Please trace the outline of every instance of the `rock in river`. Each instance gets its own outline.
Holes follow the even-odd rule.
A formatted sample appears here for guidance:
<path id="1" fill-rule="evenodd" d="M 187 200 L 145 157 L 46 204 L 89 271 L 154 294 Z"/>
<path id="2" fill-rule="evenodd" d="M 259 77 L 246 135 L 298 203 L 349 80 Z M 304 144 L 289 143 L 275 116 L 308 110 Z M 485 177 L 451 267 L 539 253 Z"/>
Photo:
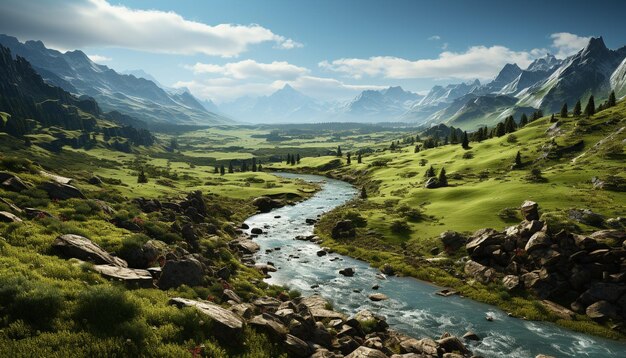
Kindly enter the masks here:
<path id="1" fill-rule="evenodd" d="M 367 297 L 372 301 L 380 301 L 387 300 L 388 298 L 385 294 L 379 293 L 373 293 L 375 294 L 371 294 Z"/>
<path id="2" fill-rule="evenodd" d="M 350 268 L 346 268 L 339 271 L 340 274 L 347 277 L 352 277 L 354 275 L 355 271 L 353 268 L 349 267 Z"/>

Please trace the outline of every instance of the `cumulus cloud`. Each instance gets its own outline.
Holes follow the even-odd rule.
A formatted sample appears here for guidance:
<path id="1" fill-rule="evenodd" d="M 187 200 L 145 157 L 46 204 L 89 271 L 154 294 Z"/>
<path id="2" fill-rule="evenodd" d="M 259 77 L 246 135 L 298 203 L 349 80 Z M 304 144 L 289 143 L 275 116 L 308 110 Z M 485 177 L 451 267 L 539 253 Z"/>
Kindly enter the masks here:
<path id="1" fill-rule="evenodd" d="M 502 46 L 474 46 L 463 52 L 444 51 L 435 59 L 428 59 L 410 60 L 398 57 L 384 56 L 371 57 L 366 59 L 352 58 L 344 58 L 331 61 L 323 61 L 318 64 L 320 68 L 341 73 L 357 79 L 367 76 L 371 77 L 378 76 L 391 79 L 404 79 L 427 78 L 487 79 L 495 76 L 506 63 L 516 63 L 523 68 L 546 51 L 537 49 L 530 51 L 514 51 Z"/>
<path id="2" fill-rule="evenodd" d="M 555 33 L 550 36 L 553 42 L 552 47 L 556 49 L 556 57 L 560 58 L 564 58 L 572 55 L 576 53 L 586 46 L 589 41 L 591 37 L 579 36 L 578 35 L 566 32 L 561 32 L 559 33 Z"/>
<path id="3" fill-rule="evenodd" d="M 210 25 L 186 19 L 177 13 L 154 10 L 139 10 L 120 5 L 113 5 L 105 0 L 36 0 L 32 1 L 14 0 L 2 0 L 0 4 L 0 32 L 10 34 L 22 39 L 35 39 L 44 41 L 47 45 L 59 49 L 69 49 L 98 46 L 108 46 L 152 52 L 180 54 L 202 54 L 229 57 L 236 56 L 247 50 L 249 46 L 267 42 L 274 43 L 279 48 L 289 49 L 303 46 L 293 40 L 274 33 L 268 29 L 256 24 L 245 25 L 225 24 Z"/>
<path id="4" fill-rule="evenodd" d="M 276 61 L 269 63 L 260 63 L 250 59 L 231 63 L 223 65 L 218 65 L 201 63 L 197 63 L 191 66 L 185 66 L 197 74 L 204 74 L 202 73 L 216 74 L 237 79 L 260 78 L 273 78 L 286 80 L 293 79 L 310 72 L 307 68 L 301 67 L 282 61 Z"/>
<path id="5" fill-rule="evenodd" d="M 90 60 L 97 63 L 107 62 L 112 60 L 113 59 L 109 57 L 96 54 L 90 54 L 88 55 L 87 55 Z"/>

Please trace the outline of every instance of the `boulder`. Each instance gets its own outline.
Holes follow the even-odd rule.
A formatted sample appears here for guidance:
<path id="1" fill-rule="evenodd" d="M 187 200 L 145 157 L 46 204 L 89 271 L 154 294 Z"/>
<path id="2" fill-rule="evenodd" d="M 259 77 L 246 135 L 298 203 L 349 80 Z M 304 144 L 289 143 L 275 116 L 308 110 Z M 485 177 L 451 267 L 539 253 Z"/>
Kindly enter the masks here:
<path id="1" fill-rule="evenodd" d="M 250 320 L 249 324 L 258 328 L 260 328 L 270 334 L 273 338 L 284 339 L 287 334 L 289 333 L 287 327 L 282 323 L 276 320 L 272 319 L 267 315 L 257 315 Z"/>
<path id="2" fill-rule="evenodd" d="M 306 342 L 295 336 L 287 333 L 284 343 L 286 349 L 290 357 L 308 357 L 312 354 L 311 349 Z"/>
<path id="3" fill-rule="evenodd" d="M 349 267 L 347 268 L 345 268 L 339 271 L 340 274 L 347 277 L 351 277 L 354 276 L 355 271 L 353 268 Z"/>
<path id="4" fill-rule="evenodd" d="M 440 183 L 438 179 L 435 177 L 431 177 L 425 182 L 424 187 L 424 188 L 431 189 L 438 188 L 440 187 Z"/>
<path id="5" fill-rule="evenodd" d="M 107 264 L 120 267 L 128 267 L 126 261 L 117 257 L 113 256 L 88 239 L 79 235 L 67 234 L 56 238 L 51 247 L 67 258 L 76 258 L 85 261 L 91 262 L 95 264 Z"/>
<path id="6" fill-rule="evenodd" d="M 188 286 L 201 286 L 204 282 L 204 270 L 201 263 L 194 258 L 188 257 L 183 259 L 166 261 L 165 265 L 163 266 L 161 275 L 158 284 L 158 288 L 165 290 L 178 287 L 184 284 Z"/>
<path id="7" fill-rule="evenodd" d="M 382 268 L 379 270 L 384 274 L 390 276 L 394 275 L 395 273 L 394 267 L 389 264 L 384 264 Z"/>
<path id="8" fill-rule="evenodd" d="M 260 250 L 260 246 L 256 243 L 254 241 L 247 239 L 244 238 L 235 240 L 229 242 L 229 246 L 234 249 L 236 249 L 245 254 L 253 254 Z"/>
<path id="9" fill-rule="evenodd" d="M 449 336 L 436 341 L 439 347 L 443 349 L 446 352 L 450 353 L 455 352 L 459 352 L 463 354 L 469 353 L 469 351 L 460 339 L 454 336 Z"/>
<path id="10" fill-rule="evenodd" d="M 433 340 L 429 338 L 425 338 L 420 340 L 413 338 L 404 336 L 400 338 L 399 346 L 401 353 L 408 353 L 423 354 L 429 356 L 438 356 L 438 349 L 437 351 L 438 344 Z"/>
<path id="11" fill-rule="evenodd" d="M 467 340 L 480 341 L 480 337 L 475 333 L 472 331 L 467 331 L 463 336 L 463 338 Z"/>
<path id="12" fill-rule="evenodd" d="M 513 290 L 519 286 L 520 281 L 519 276 L 515 275 L 506 275 L 502 280 L 502 282 L 505 288 L 509 291 Z"/>
<path id="13" fill-rule="evenodd" d="M 330 307 L 330 302 L 321 296 L 316 294 L 306 297 L 301 297 L 296 300 L 305 306 L 309 309 L 311 314 L 314 318 L 319 320 L 328 319 L 336 319 L 343 320 L 347 317 L 342 313 L 327 309 Z"/>
<path id="14" fill-rule="evenodd" d="M 596 321 L 600 322 L 604 322 L 609 319 L 615 319 L 619 317 L 617 313 L 616 307 L 610 303 L 606 301 L 599 301 L 587 307 L 586 312 L 587 316 Z"/>
<path id="15" fill-rule="evenodd" d="M 77 188 L 71 185 L 67 184 L 62 184 L 55 182 L 47 182 L 41 185 L 41 189 L 47 192 L 47 193 L 51 199 L 61 200 L 65 200 L 73 198 L 79 198 L 84 199 L 85 197 L 83 193 Z"/>
<path id="16" fill-rule="evenodd" d="M 373 293 L 375 294 L 371 294 L 367 297 L 372 301 L 376 301 L 374 302 L 381 301 L 389 299 L 387 298 L 389 297 L 382 293 Z"/>
<path id="17" fill-rule="evenodd" d="M 452 251 L 452 252 L 456 251 L 464 245 L 466 244 L 467 238 L 461 234 L 457 232 L 453 231 L 446 231 L 440 234 L 440 239 L 441 241 L 447 251 Z"/>
<path id="18" fill-rule="evenodd" d="M 170 299 L 169 303 L 181 307 L 193 307 L 204 314 L 210 317 L 214 324 L 217 326 L 214 333 L 215 334 L 225 339 L 230 339 L 239 336 L 243 333 L 243 328 L 244 322 L 238 315 L 231 311 L 227 310 L 212 302 L 192 300 L 178 297 Z"/>
<path id="19" fill-rule="evenodd" d="M 13 214 L 5 211 L 0 211 L 0 222 L 9 222 L 7 223 L 16 222 L 22 222 L 22 220 L 20 218 Z"/>
<path id="20" fill-rule="evenodd" d="M 103 184 L 102 179 L 95 175 L 91 177 L 86 181 L 90 184 L 98 186 Z"/>
<path id="21" fill-rule="evenodd" d="M 70 184 L 73 180 L 74 179 L 55 174 L 47 172 L 42 170 L 43 171 L 39 171 L 39 174 L 52 180 L 57 183 L 62 184 Z"/>
<path id="22" fill-rule="evenodd" d="M 360 322 L 361 325 L 366 322 L 370 326 L 372 331 L 379 332 L 384 332 L 388 328 L 388 324 L 383 316 L 375 314 L 368 310 L 361 310 L 355 314 L 353 318 Z M 375 322 L 374 326 L 371 322 Z"/>
<path id="23" fill-rule="evenodd" d="M 465 265 L 464 272 L 469 276 L 475 279 L 480 282 L 485 283 L 491 282 L 495 279 L 496 273 L 492 268 L 489 268 L 479 263 L 469 259 Z"/>
<path id="24" fill-rule="evenodd" d="M 588 209 L 571 209 L 567 212 L 569 218 L 576 221 L 586 225 L 597 227 L 602 227 L 604 223 L 604 218 L 602 215 L 595 213 Z"/>
<path id="25" fill-rule="evenodd" d="M 387 358 L 387 355 L 382 352 L 379 350 L 371 348 L 369 348 L 365 346 L 360 346 L 355 350 L 351 353 L 346 356 L 346 358 Z"/>
<path id="26" fill-rule="evenodd" d="M 94 265 L 93 270 L 110 280 L 122 281 L 127 285 L 133 287 L 150 288 L 154 287 L 152 274 L 149 271 L 141 269 L 137 269 L 115 266 L 107 264 L 101 265 Z"/>
<path id="27" fill-rule="evenodd" d="M 263 230 L 260 228 L 252 228 L 251 231 L 251 233 L 255 235 L 259 235 L 263 233 Z"/>
<path id="28" fill-rule="evenodd" d="M 536 249 L 543 248 L 550 246 L 551 242 L 550 238 L 545 232 L 541 231 L 539 231 L 532 235 L 528 241 L 525 247 L 525 251 L 529 252 Z"/>
<path id="29" fill-rule="evenodd" d="M 262 196 L 264 197 L 259 197 L 254 199 L 252 203 L 259 211 L 264 213 L 267 212 L 271 211 L 272 209 L 284 206 L 284 204 L 280 201 L 269 198 L 270 197 Z"/>
<path id="30" fill-rule="evenodd" d="M 504 235 L 492 229 L 482 229 L 474 233 L 466 245 L 466 249 L 470 255 L 474 258 L 483 257 L 490 254 L 494 251 L 489 250 L 496 245 L 502 244 L 504 240 Z"/>
<path id="31" fill-rule="evenodd" d="M 7 179 L 1 182 L 1 184 L 2 188 L 9 191 L 20 192 L 27 189 L 31 187 L 31 185 L 22 181 L 19 177 L 15 176 L 12 176 Z"/>
<path id="32" fill-rule="evenodd" d="M 526 200 L 521 206 L 520 210 L 523 218 L 528 221 L 537 220 L 539 220 L 538 205 L 536 202 Z"/>
<path id="33" fill-rule="evenodd" d="M 356 230 L 354 225 L 351 220 L 344 220 L 336 223 L 332 230 L 331 234 L 333 239 L 352 238 L 356 236 Z"/>
<path id="34" fill-rule="evenodd" d="M 575 313 L 572 311 L 552 301 L 548 300 L 542 300 L 541 302 L 544 307 L 549 311 L 556 315 L 562 319 L 569 320 L 573 320 L 575 317 Z"/>

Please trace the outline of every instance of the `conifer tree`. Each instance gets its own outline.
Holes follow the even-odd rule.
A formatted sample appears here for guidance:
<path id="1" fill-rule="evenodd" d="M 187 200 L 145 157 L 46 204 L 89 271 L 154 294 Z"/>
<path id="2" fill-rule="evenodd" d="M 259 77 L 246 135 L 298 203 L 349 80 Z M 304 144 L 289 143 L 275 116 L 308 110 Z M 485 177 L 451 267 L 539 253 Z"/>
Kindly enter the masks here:
<path id="1" fill-rule="evenodd" d="M 296 157 L 293 155 L 291 155 L 291 163 L 289 164 L 294 165 L 296 164 Z"/>
<path id="2" fill-rule="evenodd" d="M 496 125 L 495 130 L 495 135 L 499 137 L 504 136 L 502 135 L 506 134 L 505 125 L 501 122 L 500 122 Z"/>
<path id="3" fill-rule="evenodd" d="M 216 165 L 214 168 L 214 174 L 220 173 L 219 172 L 219 167 Z"/>
<path id="4" fill-rule="evenodd" d="M 515 158 L 515 167 L 521 167 L 522 165 L 521 155 L 519 151 L 518 151 Z"/>
<path id="5" fill-rule="evenodd" d="M 357 163 L 360 164 L 362 163 L 362 157 L 361 153 L 358 153 L 357 158 Z"/>
<path id="6" fill-rule="evenodd" d="M 612 107 L 616 105 L 616 98 L 615 93 L 616 92 L 612 91 L 611 92 L 608 99 L 607 103 L 608 107 Z"/>
<path id="7" fill-rule="evenodd" d="M 257 169 L 257 171 L 261 172 L 263 168 L 262 169 L 262 165 L 263 164 L 259 163 Z"/>
<path id="8" fill-rule="evenodd" d="M 550 121 L 552 123 L 556 122 L 557 120 L 555 117 L 554 112 L 551 116 Z"/>
<path id="9" fill-rule="evenodd" d="M 254 156 L 252 159 L 252 171 L 255 172 L 257 171 L 257 164 L 256 159 Z"/>
<path id="10" fill-rule="evenodd" d="M 361 188 L 360 197 L 362 199 L 366 199 L 367 197 L 366 189 L 364 186 Z"/>
<path id="11" fill-rule="evenodd" d="M 431 165 L 430 168 L 426 171 L 425 176 L 427 178 L 435 177 L 435 172 L 433 167 Z"/>
<path id="12" fill-rule="evenodd" d="M 241 172 L 247 172 L 248 170 L 247 162 L 244 160 L 242 163 L 241 168 Z"/>
<path id="13" fill-rule="evenodd" d="M 573 115 L 576 116 L 580 116 L 581 114 L 581 103 L 579 99 L 576 103 L 573 111 Z"/>
<path id="14" fill-rule="evenodd" d="M 233 166 L 232 161 L 229 162 L 228 173 L 234 173 L 234 169 Z"/>
<path id="15" fill-rule="evenodd" d="M 415 153 L 419 153 L 420 150 L 419 145 L 415 145 L 414 152 Z"/>
<path id="16" fill-rule="evenodd" d="M 589 99 L 585 108 L 584 112 L 587 117 L 591 116 L 595 114 L 596 107 L 595 106 L 594 97 L 592 94 Z"/>
<path id="17" fill-rule="evenodd" d="M 392 150 L 392 151 L 396 149 L 396 146 L 394 141 L 392 141 L 390 146 L 390 150 Z"/>
<path id="18" fill-rule="evenodd" d="M 524 113 L 523 112 L 520 119 L 520 122 L 519 126 L 522 127 L 526 126 L 528 123 L 528 118 L 526 114 Z"/>
<path id="19" fill-rule="evenodd" d="M 563 118 L 567 118 L 568 116 L 568 108 L 567 103 L 564 103 L 561 109 L 560 113 L 560 117 Z"/>
<path id="20" fill-rule="evenodd" d="M 141 169 L 140 173 L 139 171 L 137 182 L 140 183 L 147 183 L 148 181 L 148 179 L 144 171 L 144 169 Z"/>
<path id="21" fill-rule="evenodd" d="M 296 156 L 296 163 L 299 164 L 300 164 L 300 156 L 299 152 Z"/>
<path id="22" fill-rule="evenodd" d="M 439 183 L 440 186 L 443 187 L 448 186 L 448 183 L 445 168 L 442 167 L 440 171 L 438 179 Z"/>
<path id="23" fill-rule="evenodd" d="M 450 127 L 450 143 L 455 144 L 459 143 L 458 142 L 457 132 L 456 131 L 454 127 Z"/>
<path id="24" fill-rule="evenodd" d="M 462 148 L 467 150 L 467 149 L 471 148 L 469 146 L 469 141 L 468 136 L 466 131 L 463 132 L 462 144 Z"/>
<path id="25" fill-rule="evenodd" d="M 225 168 L 223 164 L 220 166 L 220 175 L 222 175 L 222 177 L 225 173 Z"/>
<path id="26" fill-rule="evenodd" d="M 337 155 L 338 157 L 342 157 L 342 153 L 341 148 L 339 145 L 337 148 Z"/>
<path id="27" fill-rule="evenodd" d="M 351 163 L 351 153 L 349 152 L 347 152 L 347 160 L 346 162 L 349 166 Z"/>

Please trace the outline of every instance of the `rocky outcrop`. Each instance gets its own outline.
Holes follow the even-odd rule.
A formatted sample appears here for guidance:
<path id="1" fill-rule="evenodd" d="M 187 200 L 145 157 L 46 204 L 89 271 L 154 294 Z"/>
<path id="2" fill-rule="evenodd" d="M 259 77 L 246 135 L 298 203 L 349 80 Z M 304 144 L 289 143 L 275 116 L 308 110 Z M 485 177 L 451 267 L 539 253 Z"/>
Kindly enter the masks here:
<path id="1" fill-rule="evenodd" d="M 45 191 L 51 199 L 60 200 L 65 200 L 75 198 L 85 199 L 84 194 L 77 188 L 71 185 L 67 184 L 62 184 L 55 182 L 48 182 L 41 185 L 41 189 Z"/>
<path id="2" fill-rule="evenodd" d="M 574 312 L 587 315 L 595 320 L 603 322 L 608 320 L 619 321 L 626 319 L 626 293 L 626 233 L 619 230 L 600 230 L 588 235 L 578 235 L 563 230 L 557 231 L 547 224 L 539 220 L 538 206 L 536 202 L 525 201 L 520 210 L 526 219 L 518 225 L 508 227 L 503 232 L 490 229 L 482 229 L 473 234 L 468 240 L 466 247 L 470 260 L 465 263 L 464 271 L 467 277 L 485 283 L 500 281 L 505 288 L 510 291 L 519 288 L 528 290 L 542 300 L 554 300 L 562 304 L 567 303 Z M 570 210 L 570 217 L 592 224 L 600 225 L 601 216 L 586 210 Z M 547 310 L 564 319 L 572 319 L 573 313 L 551 301 L 543 301 Z"/>
<path id="3" fill-rule="evenodd" d="M 269 197 L 263 196 L 264 197 L 259 197 L 254 199 L 252 203 L 260 212 L 265 213 L 270 211 L 275 208 L 278 208 L 284 206 L 284 205 L 281 201 L 273 199 Z"/>
<path id="4" fill-rule="evenodd" d="M 0 186 L 4 189 L 9 191 L 20 192 L 29 188 L 32 186 L 31 184 L 23 181 L 18 177 L 10 173 L 2 172 L 0 175 Z"/>
<path id="5" fill-rule="evenodd" d="M 129 287 L 152 288 L 154 287 L 153 278 L 149 271 L 141 269 L 135 269 L 116 266 L 107 264 L 105 265 L 95 265 L 92 269 L 108 279 L 122 282 Z"/>
<path id="6" fill-rule="evenodd" d="M 97 264 L 106 264 L 119 267 L 127 267 L 127 263 L 123 260 L 108 253 L 99 246 L 87 238 L 78 235 L 66 234 L 56 238 L 52 245 L 53 249 L 66 258 L 75 258 Z"/>
<path id="7" fill-rule="evenodd" d="M 21 222 L 23 221 L 17 216 L 11 213 L 4 211 L 0 211 L 0 222 L 6 222 L 10 223 Z"/>

